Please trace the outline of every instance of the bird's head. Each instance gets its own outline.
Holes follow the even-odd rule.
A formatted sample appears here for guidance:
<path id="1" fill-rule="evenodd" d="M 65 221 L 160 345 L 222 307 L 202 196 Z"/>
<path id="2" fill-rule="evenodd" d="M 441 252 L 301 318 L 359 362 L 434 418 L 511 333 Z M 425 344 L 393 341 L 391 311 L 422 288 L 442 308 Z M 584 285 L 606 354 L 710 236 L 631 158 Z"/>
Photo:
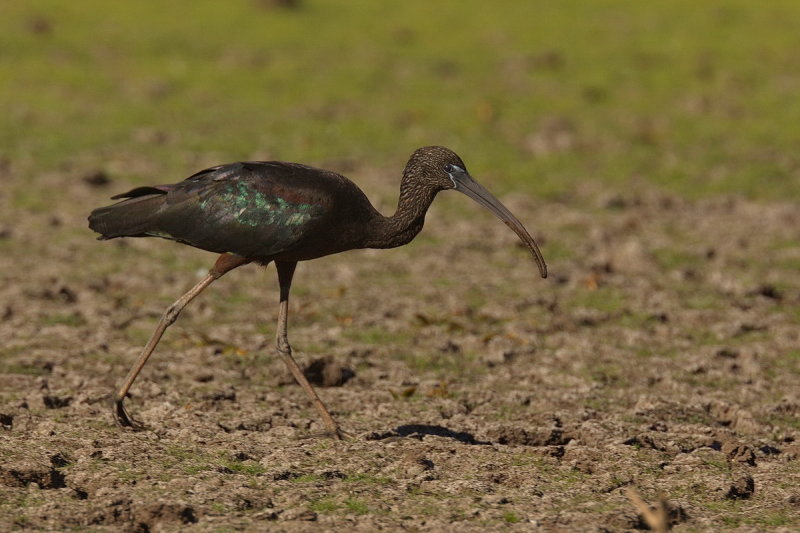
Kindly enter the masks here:
<path id="1" fill-rule="evenodd" d="M 437 191 L 457 188 L 457 184 L 453 176 L 462 173 L 467 173 L 466 166 L 460 157 L 450 149 L 439 146 L 427 146 L 418 149 L 413 153 L 408 162 L 404 174 L 405 178 L 417 186 L 428 188 Z"/>
<path id="2" fill-rule="evenodd" d="M 418 149 L 413 153 L 406 166 L 403 179 L 403 185 L 407 192 L 415 191 L 418 193 L 424 191 L 434 194 L 442 190 L 453 189 L 461 192 L 486 208 L 499 218 L 517 234 L 532 254 L 543 278 L 547 276 L 547 268 L 543 257 L 536 243 L 521 223 L 502 203 L 471 177 L 462 159 L 450 149 L 439 146 L 427 146 Z"/>

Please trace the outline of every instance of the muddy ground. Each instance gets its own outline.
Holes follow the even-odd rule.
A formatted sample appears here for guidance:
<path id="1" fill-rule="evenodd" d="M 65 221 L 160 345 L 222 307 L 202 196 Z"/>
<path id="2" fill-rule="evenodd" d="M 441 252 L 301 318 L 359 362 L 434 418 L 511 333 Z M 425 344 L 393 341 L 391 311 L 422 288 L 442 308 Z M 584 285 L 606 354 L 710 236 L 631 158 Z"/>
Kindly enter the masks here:
<path id="1" fill-rule="evenodd" d="M 317 436 L 323 425 L 272 349 L 277 307 L 275 270 L 246 266 L 222 278 L 186 310 L 168 333 L 132 390 L 128 408 L 150 429 L 136 434 L 113 425 L 108 402 L 166 306 L 196 281 L 213 262 L 213 255 L 155 239 L 97 242 L 84 225 L 88 211 L 128 185 L 73 173 L 48 178 L 63 190 L 62 202 L 44 209 L 16 207 L 10 194 L 0 192 L 0 424 L 0 530 L 58 531 L 366 531 L 385 530 L 636 531 L 647 527 L 624 491 L 634 487 L 650 503 L 664 497 L 674 531 L 794 531 L 800 528 L 800 246 L 800 210 L 797 203 L 757 203 L 732 197 L 687 201 L 641 185 L 622 195 L 587 187 L 566 198 L 544 201 L 512 193 L 502 198 L 539 239 L 552 276 L 542 279 L 510 230 L 454 192 L 437 201 L 420 238 L 398 250 L 353 252 L 300 265 L 294 282 L 289 334 L 301 363 L 328 370 L 329 384 L 318 390 L 336 418 L 356 438 L 340 442 Z M 396 181 L 376 175 L 359 181 L 390 211 Z"/>

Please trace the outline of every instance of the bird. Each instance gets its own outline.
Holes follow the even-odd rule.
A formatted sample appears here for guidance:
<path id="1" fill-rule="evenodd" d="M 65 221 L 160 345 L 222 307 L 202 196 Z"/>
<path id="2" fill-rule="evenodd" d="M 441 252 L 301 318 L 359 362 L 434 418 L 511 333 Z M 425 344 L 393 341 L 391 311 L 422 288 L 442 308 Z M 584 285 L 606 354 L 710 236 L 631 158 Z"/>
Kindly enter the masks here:
<path id="1" fill-rule="evenodd" d="M 397 208 L 392 216 L 384 216 L 372 205 L 363 191 L 349 179 L 335 172 L 297 163 L 278 161 L 244 161 L 215 166 L 196 173 L 176 184 L 144 186 L 110 197 L 120 202 L 93 210 L 88 218 L 90 229 L 100 234 L 98 240 L 132 237 L 158 237 L 219 254 L 213 266 L 201 280 L 167 308 L 114 398 L 112 415 L 119 426 L 140 430 L 146 427 L 127 413 L 124 402 L 132 385 L 168 327 L 175 322 L 184 307 L 217 279 L 234 269 L 250 263 L 261 265 L 275 264 L 279 288 L 279 307 L 275 346 L 277 353 L 318 412 L 329 436 L 340 439 L 349 436 L 334 419 L 293 357 L 287 329 L 289 294 L 297 263 L 345 251 L 364 248 L 385 249 L 406 245 L 422 230 L 427 210 L 439 192 L 450 190 L 461 192 L 489 210 L 515 232 L 529 250 L 542 278 L 547 278 L 547 266 L 537 244 L 522 224 L 505 206 L 470 175 L 463 160 L 452 150 L 439 146 L 426 146 L 413 151 L 403 171 Z"/>

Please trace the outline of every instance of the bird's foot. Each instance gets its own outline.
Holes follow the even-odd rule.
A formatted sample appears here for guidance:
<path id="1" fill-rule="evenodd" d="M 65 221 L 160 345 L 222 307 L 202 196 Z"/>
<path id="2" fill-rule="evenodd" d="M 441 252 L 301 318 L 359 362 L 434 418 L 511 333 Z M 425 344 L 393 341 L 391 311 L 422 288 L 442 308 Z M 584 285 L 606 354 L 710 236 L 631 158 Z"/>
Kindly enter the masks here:
<path id="1" fill-rule="evenodd" d="M 118 398 L 114 400 L 113 413 L 114 419 L 118 426 L 131 429 L 134 431 L 141 431 L 146 429 L 146 426 L 132 418 L 128 413 L 124 406 L 124 398 Z"/>
<path id="2" fill-rule="evenodd" d="M 333 431 L 328 434 L 333 438 L 337 440 L 347 440 L 351 441 L 356 439 L 355 435 L 351 433 L 347 432 L 343 430 L 339 427 L 338 427 Z"/>

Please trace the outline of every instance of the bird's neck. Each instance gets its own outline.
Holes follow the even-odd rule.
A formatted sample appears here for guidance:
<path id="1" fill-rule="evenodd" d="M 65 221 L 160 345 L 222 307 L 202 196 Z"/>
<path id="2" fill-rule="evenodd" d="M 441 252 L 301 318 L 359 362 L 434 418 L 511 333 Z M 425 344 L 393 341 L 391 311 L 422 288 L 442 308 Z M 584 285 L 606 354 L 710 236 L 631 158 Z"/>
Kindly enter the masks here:
<path id="1" fill-rule="evenodd" d="M 393 248 L 409 243 L 422 230 L 426 213 L 436 194 L 434 190 L 412 187 L 405 180 L 401 187 L 397 210 L 393 215 L 388 217 L 382 216 L 377 217 L 371 226 L 371 238 L 367 247 L 374 248 Z"/>

